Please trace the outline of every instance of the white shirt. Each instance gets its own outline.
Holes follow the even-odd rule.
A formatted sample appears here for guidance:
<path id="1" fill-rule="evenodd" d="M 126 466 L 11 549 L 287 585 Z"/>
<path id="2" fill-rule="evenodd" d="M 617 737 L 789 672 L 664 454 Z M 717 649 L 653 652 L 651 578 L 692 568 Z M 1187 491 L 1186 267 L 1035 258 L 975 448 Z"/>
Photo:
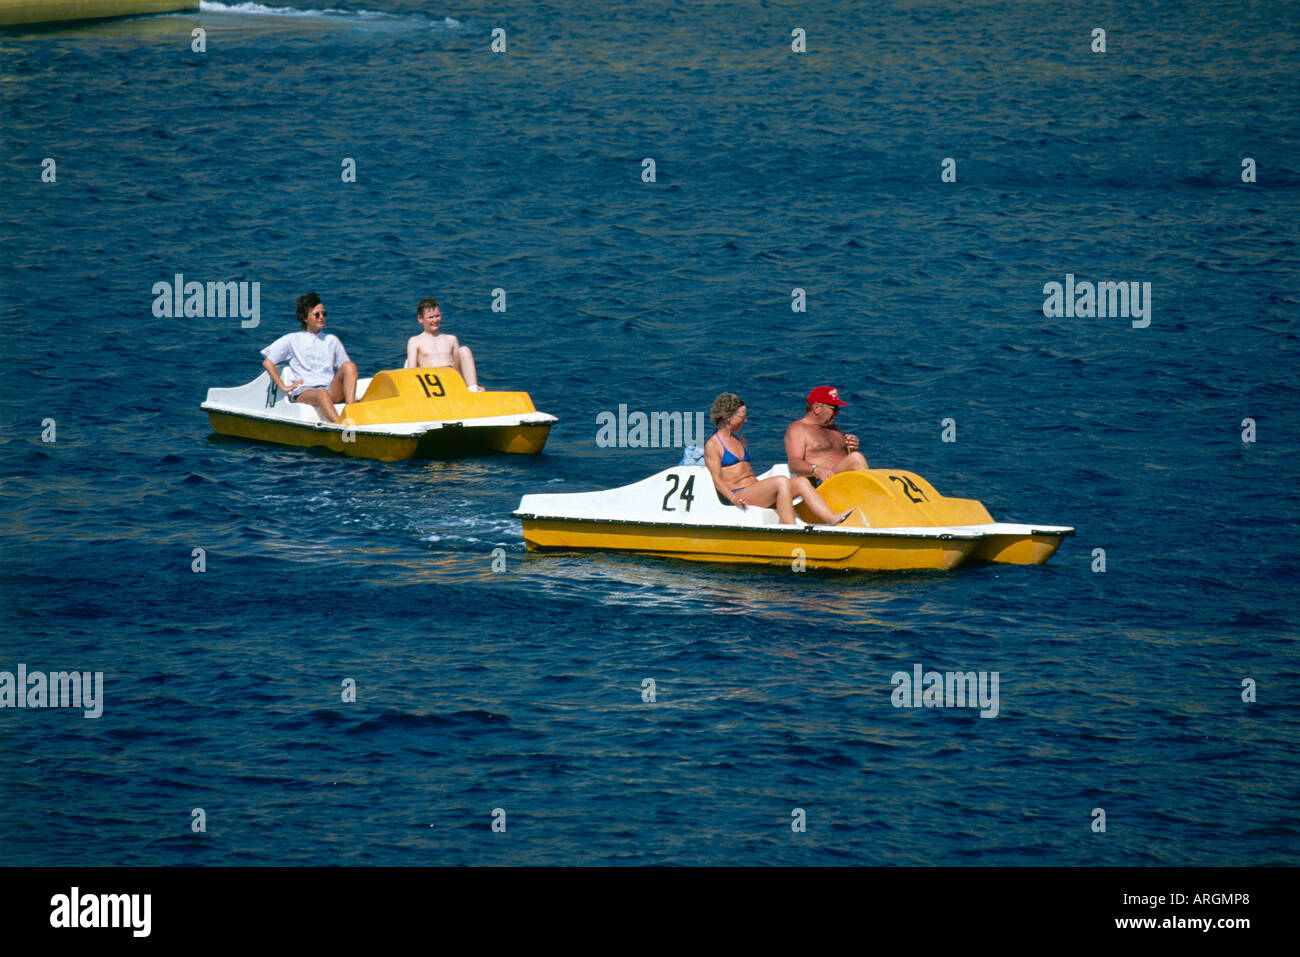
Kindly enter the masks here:
<path id="1" fill-rule="evenodd" d="M 292 392 L 297 394 L 306 389 L 319 388 L 328 388 L 337 369 L 344 363 L 350 360 L 339 339 L 334 335 L 322 332 L 315 334 L 303 330 L 284 335 L 262 351 L 262 355 L 271 360 L 278 366 L 288 360 L 291 375 L 285 385 L 292 386 L 293 381 L 301 379 L 303 384 Z"/>

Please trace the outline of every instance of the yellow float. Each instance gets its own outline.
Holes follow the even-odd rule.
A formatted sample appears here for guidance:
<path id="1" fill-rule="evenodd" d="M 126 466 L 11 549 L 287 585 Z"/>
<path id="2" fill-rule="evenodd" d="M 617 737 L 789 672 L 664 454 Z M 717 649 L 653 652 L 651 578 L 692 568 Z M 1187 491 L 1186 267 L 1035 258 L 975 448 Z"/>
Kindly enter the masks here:
<path id="1" fill-rule="evenodd" d="M 0 27 L 62 21 L 96 19 L 137 15 L 199 10 L 199 0 L 0 0 Z"/>

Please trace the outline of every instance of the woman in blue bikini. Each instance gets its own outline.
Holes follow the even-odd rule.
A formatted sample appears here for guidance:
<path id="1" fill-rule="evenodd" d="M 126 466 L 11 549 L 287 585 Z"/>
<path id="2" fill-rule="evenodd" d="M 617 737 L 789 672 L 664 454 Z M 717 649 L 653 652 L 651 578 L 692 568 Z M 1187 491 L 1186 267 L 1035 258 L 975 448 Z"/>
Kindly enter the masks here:
<path id="1" fill-rule="evenodd" d="M 746 421 L 747 410 L 742 399 L 734 393 L 724 392 L 715 399 L 709 415 L 717 431 L 705 444 L 705 462 L 720 496 L 743 510 L 750 505 L 775 508 L 782 524 L 795 524 L 794 498 L 801 496 L 821 524 L 840 524 L 852 513 L 852 509 L 836 514 L 805 477 L 792 479 L 777 475 L 759 481 L 755 476 L 745 441 L 738 433 Z"/>

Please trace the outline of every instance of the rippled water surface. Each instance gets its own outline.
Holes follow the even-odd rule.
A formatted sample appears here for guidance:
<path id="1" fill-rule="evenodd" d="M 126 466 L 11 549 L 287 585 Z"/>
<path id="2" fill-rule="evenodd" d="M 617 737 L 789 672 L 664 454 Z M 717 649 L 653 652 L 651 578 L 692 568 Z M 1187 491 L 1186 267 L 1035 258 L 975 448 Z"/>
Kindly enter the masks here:
<path id="1" fill-rule="evenodd" d="M 0 318 L 11 376 L 0 394 L 0 669 L 103 671 L 104 713 L 0 709 L 0 864 L 1247 864 L 1295 861 L 1300 844 L 1296 710 L 1297 348 L 1297 7 L 1293 4 L 759 3 L 427 5 L 387 2 L 317 9 L 205 3 L 199 13 L 0 33 Z M 526 555 L 514 510 L 522 493 L 614 487 L 676 463 L 675 450 L 597 448 L 601 410 L 702 410 L 725 388 L 746 397 L 751 454 L 766 469 L 810 387 L 837 384 L 872 465 L 910 467 L 947 494 L 981 499 L 997 517 L 1077 526 L 1050 565 L 899 575 L 802 573 L 597 554 Z M 417 298 L 434 294 L 491 388 L 524 389 L 560 420 L 543 455 L 387 465 L 216 438 L 198 408 L 207 388 L 247 382 L 307 288 L 326 299 L 330 324 L 365 373 L 401 364 Z M 914 666 L 1000 673 L 1000 713 L 892 707 L 890 675 Z M 1043 284 L 1066 277 L 1151 282 L 1152 322 L 1043 317 Z M 190 279 L 260 281 L 261 320 L 154 318 L 151 286 L 180 272 Z M 1095 26 L 1108 30 L 1106 54 L 1088 50 Z M 958 182 L 940 182 L 942 158 L 956 159 Z M 789 51 L 794 27 L 807 31 L 807 54 Z M 1242 158 L 1256 160 L 1258 182 L 1241 182 Z M 493 808 L 506 810 L 507 834 L 490 831 Z"/>

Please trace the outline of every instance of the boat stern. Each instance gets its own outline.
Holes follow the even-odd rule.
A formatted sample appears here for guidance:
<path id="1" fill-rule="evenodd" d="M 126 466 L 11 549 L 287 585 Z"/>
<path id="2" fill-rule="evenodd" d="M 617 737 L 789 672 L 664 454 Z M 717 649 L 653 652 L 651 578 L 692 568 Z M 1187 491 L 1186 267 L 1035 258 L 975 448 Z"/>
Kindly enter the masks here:
<path id="1" fill-rule="evenodd" d="M 528 393 L 500 391 L 471 392 L 458 371 L 449 367 L 379 371 L 370 382 L 362 399 L 344 407 L 340 418 L 358 426 L 428 423 L 430 427 L 416 452 L 417 457 L 431 457 L 459 452 L 488 451 L 534 455 L 543 449 L 556 417 L 537 411 Z"/>

